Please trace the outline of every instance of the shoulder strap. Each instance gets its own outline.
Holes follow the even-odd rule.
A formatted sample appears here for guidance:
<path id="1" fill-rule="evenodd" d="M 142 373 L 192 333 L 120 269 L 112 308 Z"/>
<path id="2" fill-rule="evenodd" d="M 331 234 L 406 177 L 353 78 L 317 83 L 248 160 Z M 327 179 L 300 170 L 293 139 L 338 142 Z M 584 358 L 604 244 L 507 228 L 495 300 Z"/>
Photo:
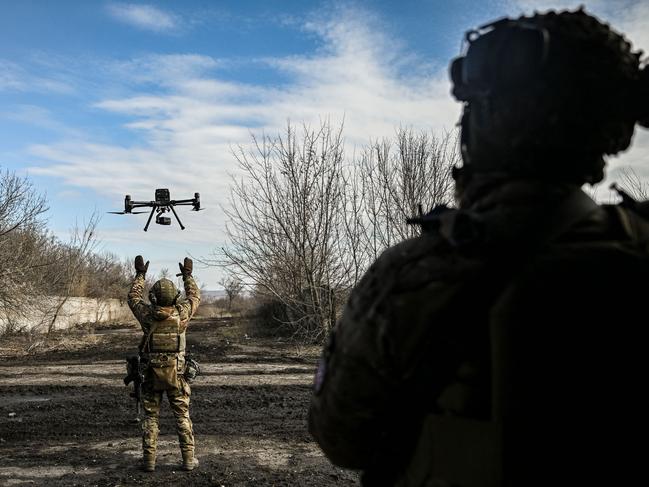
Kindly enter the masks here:
<path id="1" fill-rule="evenodd" d="M 158 321 L 154 321 L 154 322 L 149 331 L 142 341 L 139 348 L 140 352 L 140 353 L 144 352 L 147 347 L 151 337 L 157 327 L 159 323 Z"/>

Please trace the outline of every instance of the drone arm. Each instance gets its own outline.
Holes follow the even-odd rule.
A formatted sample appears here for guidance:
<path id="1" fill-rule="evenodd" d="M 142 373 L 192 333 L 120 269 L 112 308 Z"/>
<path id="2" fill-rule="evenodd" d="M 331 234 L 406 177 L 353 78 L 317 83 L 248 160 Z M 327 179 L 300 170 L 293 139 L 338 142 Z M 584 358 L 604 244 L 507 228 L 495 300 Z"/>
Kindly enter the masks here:
<path id="1" fill-rule="evenodd" d="M 173 200 L 170 202 L 171 206 L 178 205 L 180 205 L 193 206 L 193 210 L 198 211 L 200 210 L 200 198 L 198 193 L 197 192 L 195 198 L 189 199 L 177 200 Z"/>
<path id="2" fill-rule="evenodd" d="M 185 228 L 182 223 L 177 214 L 172 204 L 171 206 L 169 207 L 177 220 L 181 228 L 181 230 L 184 230 Z"/>
<path id="3" fill-rule="evenodd" d="M 155 210 L 156 210 L 156 206 L 154 205 L 151 211 L 144 229 L 145 233 L 147 231 L 153 215 Z"/>

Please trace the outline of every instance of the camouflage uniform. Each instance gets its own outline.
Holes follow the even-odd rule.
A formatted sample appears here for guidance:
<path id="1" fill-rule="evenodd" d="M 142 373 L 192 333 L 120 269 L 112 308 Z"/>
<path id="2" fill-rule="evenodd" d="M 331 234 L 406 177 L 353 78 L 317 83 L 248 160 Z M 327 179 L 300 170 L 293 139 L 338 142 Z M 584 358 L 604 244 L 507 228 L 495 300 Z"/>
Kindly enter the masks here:
<path id="1" fill-rule="evenodd" d="M 646 279 L 649 274 L 649 204 L 624 197 L 621 205 L 596 205 L 579 187 L 603 180 L 604 156 L 627 149 L 637 123 L 649 129 L 649 70 L 623 37 L 581 10 L 499 20 L 466 33 L 466 52 L 450 65 L 454 96 L 465 104 L 461 122 L 462 167 L 454 168 L 459 210 L 439 208 L 420 220 L 424 234 L 388 249 L 371 267 L 353 291 L 317 367 L 308 427 L 328 457 L 339 466 L 364 470 L 363 485 L 494 487 L 566 485 L 630 485 L 643 476 L 644 459 L 636 443 L 649 434 L 644 387 L 647 371 L 643 325 L 646 313 Z"/>
<path id="2" fill-rule="evenodd" d="M 163 393 L 167 395 L 172 411 L 176 419 L 178 437 L 183 458 L 193 458 L 194 448 L 194 437 L 192 423 L 189 415 L 190 387 L 183 377 L 185 366 L 186 330 L 189 322 L 198 308 L 200 301 L 200 291 L 191 275 L 184 278 L 186 300 L 169 307 L 162 307 L 146 304 L 143 299 L 145 279 L 141 274 L 136 276 L 128 296 L 128 303 L 133 313 L 140 324 L 144 333 L 141 345 L 143 359 L 149 363 L 145 376 L 143 387 L 143 404 L 145 415 L 142 425 L 143 431 L 143 449 L 145 457 L 155 459 L 157 443 L 159 416 Z"/>
<path id="3" fill-rule="evenodd" d="M 539 227 L 554 217 L 553 208 L 568 195 L 582 192 L 576 187 L 555 189 L 539 183 L 509 182 L 461 210 L 449 210 L 441 217 L 441 227 L 389 249 L 375 262 L 351 294 L 343 314 L 326 348 L 317 371 L 308 427 L 329 458 L 337 465 L 364 470 L 364 485 L 446 486 L 434 476 L 431 465 L 437 448 L 429 443 L 461 445 L 465 427 L 468 440 L 453 467 L 461 472 L 452 485 L 511 485 L 487 479 L 496 465 L 491 427 L 512 418 L 533 442 L 523 441 L 525 456 L 514 461 L 537 479 L 556 477 L 562 453 L 570 459 L 570 469 L 581 471 L 572 452 L 579 449 L 588 459 L 579 465 L 584 468 L 596 458 L 610 460 L 603 427 L 595 427 L 599 418 L 613 414 L 624 432 L 640 426 L 623 420 L 625 410 L 634 421 L 645 415 L 630 414 L 640 399 L 634 385 L 645 374 L 639 329 L 633 326 L 635 316 L 643 307 L 643 282 L 649 273 L 649 223 L 635 211 L 613 206 L 601 207 L 593 203 L 578 215 L 571 228 L 531 256 L 526 255 L 539 237 Z M 526 327 L 517 338 L 523 352 L 505 351 L 502 328 L 515 328 L 525 322 Z M 446 425 L 438 421 L 466 418 L 469 423 L 445 435 Z M 517 385 L 534 399 L 510 398 L 508 388 Z M 506 370 L 507 378 L 491 373 L 506 368 L 507 359 L 518 364 L 518 375 Z M 450 447 L 440 453 L 445 463 L 457 451 Z M 616 446 L 628 456 L 631 443 L 616 441 Z M 618 389 L 629 395 L 630 401 L 611 393 Z M 609 327 L 615 322 L 622 332 L 616 335 Z M 528 477 L 517 485 L 536 485 Z M 624 286 L 602 285 L 620 280 Z M 515 408 L 526 405 L 524 415 Z M 529 465 L 534 457 L 540 464 Z"/>

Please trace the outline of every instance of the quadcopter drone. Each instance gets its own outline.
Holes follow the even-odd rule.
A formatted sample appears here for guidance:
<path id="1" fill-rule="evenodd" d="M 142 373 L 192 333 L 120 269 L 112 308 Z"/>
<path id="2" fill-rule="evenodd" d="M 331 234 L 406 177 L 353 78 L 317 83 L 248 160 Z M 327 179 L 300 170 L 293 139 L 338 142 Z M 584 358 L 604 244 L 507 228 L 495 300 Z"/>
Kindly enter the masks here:
<path id="1" fill-rule="evenodd" d="M 201 211 L 199 193 L 195 193 L 193 199 L 175 200 L 171 200 L 169 189 L 155 189 L 155 201 L 133 201 L 130 195 L 126 195 L 124 201 L 124 211 L 119 212 L 113 211 L 107 213 L 116 214 L 137 214 L 148 213 L 145 211 L 131 211 L 135 208 L 150 207 L 152 208 L 143 231 L 147 231 L 154 213 L 156 213 L 156 224 L 163 225 L 171 225 L 171 218 L 163 215 L 167 212 L 172 212 L 180 226 L 181 230 L 185 229 L 176 212 L 173 206 L 180 205 L 189 205 L 193 206 L 192 211 Z"/>

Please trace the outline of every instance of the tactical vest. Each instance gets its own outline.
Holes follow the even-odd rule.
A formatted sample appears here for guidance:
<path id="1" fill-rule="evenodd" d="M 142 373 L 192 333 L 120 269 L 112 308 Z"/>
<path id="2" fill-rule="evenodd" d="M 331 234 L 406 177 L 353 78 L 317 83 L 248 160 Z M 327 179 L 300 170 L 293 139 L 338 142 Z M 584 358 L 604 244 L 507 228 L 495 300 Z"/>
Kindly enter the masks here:
<path id="1" fill-rule="evenodd" d="M 396 485 L 400 487 L 496 487 L 550 485 L 592 485 L 595 480 L 617 476 L 613 484 L 628 485 L 622 478 L 631 478 L 645 461 L 634 458 L 633 437 L 645 437 L 647 430 L 646 413 L 639 410 L 641 402 L 636 387 L 646 378 L 645 353 L 636 317 L 645 307 L 645 276 L 649 274 L 649 225 L 646 220 L 619 207 L 608 207 L 629 239 L 605 238 L 558 248 L 551 259 L 540 260 L 518 275 L 498 296 L 488 314 L 491 356 L 491 420 L 442 414 L 429 414 L 423 420 L 417 445 L 409 463 Z M 620 283 L 599 282 L 601 276 L 614 276 Z"/>
<path id="2" fill-rule="evenodd" d="M 181 330 L 181 324 L 179 314 L 174 307 L 160 309 L 168 312 L 169 316 L 159 321 L 151 321 L 149 329 L 149 333 L 144 336 L 142 347 L 142 355 L 148 362 L 149 373 L 153 382 L 153 390 L 165 390 L 180 387 L 178 378 L 183 374 L 185 362 L 186 339 L 185 330 Z"/>

